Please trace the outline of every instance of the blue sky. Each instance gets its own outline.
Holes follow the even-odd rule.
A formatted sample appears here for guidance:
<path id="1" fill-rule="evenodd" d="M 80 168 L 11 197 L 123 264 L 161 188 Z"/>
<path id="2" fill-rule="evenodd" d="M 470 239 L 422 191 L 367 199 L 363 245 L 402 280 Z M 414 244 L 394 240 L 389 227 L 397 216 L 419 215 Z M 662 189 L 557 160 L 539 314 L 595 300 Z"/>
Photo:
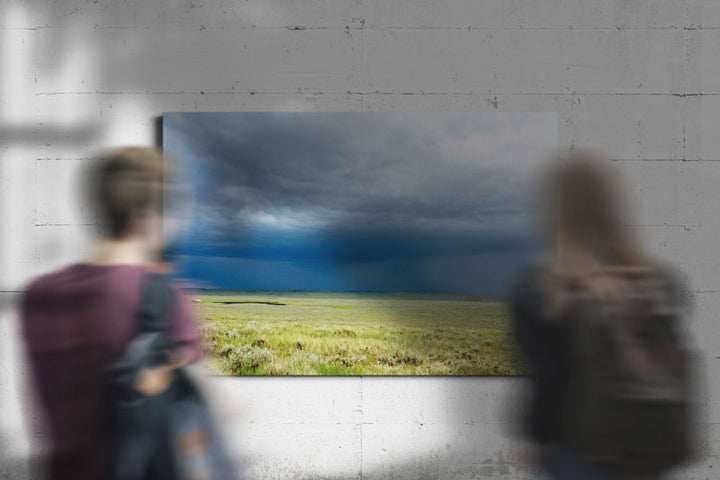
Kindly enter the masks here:
<path id="1" fill-rule="evenodd" d="M 285 113 L 165 113 L 163 144 L 177 166 L 170 196 L 176 213 L 167 216 L 166 227 L 179 268 L 179 275 L 195 286 L 214 288 L 327 291 L 343 290 L 494 295 L 504 294 L 509 278 L 535 254 L 531 206 L 533 178 L 539 163 L 556 144 L 557 121 L 554 113 L 457 112 L 449 113 L 372 112 L 352 113 Z"/>

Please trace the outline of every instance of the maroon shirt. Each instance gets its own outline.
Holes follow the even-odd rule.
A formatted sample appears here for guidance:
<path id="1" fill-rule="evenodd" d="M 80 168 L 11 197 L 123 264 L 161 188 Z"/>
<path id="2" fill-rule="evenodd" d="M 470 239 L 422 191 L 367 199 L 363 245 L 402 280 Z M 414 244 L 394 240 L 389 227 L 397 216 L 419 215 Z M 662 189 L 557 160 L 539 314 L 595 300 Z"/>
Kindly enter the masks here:
<path id="1" fill-rule="evenodd" d="M 106 478 L 111 450 L 110 437 L 105 427 L 107 368 L 121 357 L 137 330 L 136 313 L 146 270 L 139 266 L 97 266 L 86 264 L 77 264 L 36 279 L 27 287 L 22 299 L 22 326 L 40 403 L 44 410 L 47 428 L 46 434 L 52 448 L 48 465 L 51 479 L 97 480 Z M 193 320 L 187 300 L 177 292 L 170 335 L 193 361 L 201 357 L 198 345 L 199 332 Z"/>

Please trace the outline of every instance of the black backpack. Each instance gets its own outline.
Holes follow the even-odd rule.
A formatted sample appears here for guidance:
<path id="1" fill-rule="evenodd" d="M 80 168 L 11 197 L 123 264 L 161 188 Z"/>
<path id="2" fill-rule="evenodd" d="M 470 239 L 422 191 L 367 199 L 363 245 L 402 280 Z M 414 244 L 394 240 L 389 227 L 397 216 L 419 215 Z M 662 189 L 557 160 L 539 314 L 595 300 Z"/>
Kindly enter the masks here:
<path id="1" fill-rule="evenodd" d="M 109 476 L 110 480 L 137 480 L 144 479 L 183 480 L 197 479 L 216 480 L 231 480 L 239 477 L 229 458 L 205 400 L 183 368 L 176 368 L 171 386 L 160 394 L 146 397 L 133 388 L 138 372 L 143 368 L 169 363 L 172 346 L 167 334 L 172 316 L 173 293 L 168 277 L 160 274 L 149 274 L 146 278 L 137 315 L 137 334 L 127 349 L 125 355 L 110 368 L 110 397 L 109 422 L 114 443 L 112 470 Z"/>
<path id="2" fill-rule="evenodd" d="M 655 475 L 677 466 L 690 457 L 694 450 L 691 420 L 693 399 L 691 357 L 678 332 L 678 322 L 683 319 L 678 297 L 665 275 L 650 270 L 617 268 L 600 271 L 597 275 L 612 275 L 621 288 L 619 297 L 602 301 L 581 287 L 569 292 L 568 307 L 561 321 L 568 327 L 570 350 L 570 377 L 561 416 L 566 439 L 579 451 L 586 461 L 602 470 L 621 476 Z"/>

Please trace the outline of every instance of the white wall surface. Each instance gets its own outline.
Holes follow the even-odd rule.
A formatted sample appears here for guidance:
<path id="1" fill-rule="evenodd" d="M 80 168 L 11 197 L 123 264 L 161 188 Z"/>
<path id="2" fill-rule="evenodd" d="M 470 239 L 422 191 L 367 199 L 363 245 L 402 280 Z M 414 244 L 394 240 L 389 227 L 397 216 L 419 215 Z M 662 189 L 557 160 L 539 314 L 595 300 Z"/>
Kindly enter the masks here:
<path id="1" fill-rule="evenodd" d="M 0 0 L 0 289 L 11 292 L 0 296 L 0 457 L 2 478 L 26 478 L 29 439 L 27 393 L 22 393 L 27 375 L 17 340 L 16 292 L 29 278 L 84 255 L 93 227 L 76 192 L 82 166 L 98 146 L 154 143 L 153 118 L 169 111 L 557 111 L 559 143 L 599 147 L 611 153 L 627 176 L 637 207 L 628 219 L 651 250 L 685 271 L 695 310 L 689 326 L 700 347 L 708 388 L 704 426 L 709 431 L 708 454 L 703 462 L 678 472 L 677 479 L 716 479 L 720 414 L 717 383 L 720 331 L 717 324 L 720 305 L 720 144 L 720 2 L 709 0 L 460 0 L 456 1 L 390 0 Z M 508 378 L 217 378 L 208 380 L 237 453 L 251 478 L 467 479 L 528 479 L 516 456 L 505 411 L 520 391 L 520 380 Z"/>

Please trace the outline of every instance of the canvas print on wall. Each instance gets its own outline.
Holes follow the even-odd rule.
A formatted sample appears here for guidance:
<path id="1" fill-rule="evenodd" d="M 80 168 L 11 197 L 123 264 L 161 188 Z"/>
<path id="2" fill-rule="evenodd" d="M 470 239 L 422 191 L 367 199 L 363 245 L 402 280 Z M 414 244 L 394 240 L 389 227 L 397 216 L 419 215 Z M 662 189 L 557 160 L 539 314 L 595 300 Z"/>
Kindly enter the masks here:
<path id="1" fill-rule="evenodd" d="M 529 197 L 538 163 L 556 143 L 557 124 L 555 113 L 375 113 L 166 113 L 163 117 L 163 145 L 176 164 L 176 188 L 169 189 L 168 199 L 180 214 L 180 223 L 166 215 L 166 233 L 179 279 L 188 290 L 204 332 L 204 349 L 215 373 L 226 375 L 511 375 L 524 373 L 513 347 L 509 312 L 505 298 L 512 275 L 537 253 Z"/>

